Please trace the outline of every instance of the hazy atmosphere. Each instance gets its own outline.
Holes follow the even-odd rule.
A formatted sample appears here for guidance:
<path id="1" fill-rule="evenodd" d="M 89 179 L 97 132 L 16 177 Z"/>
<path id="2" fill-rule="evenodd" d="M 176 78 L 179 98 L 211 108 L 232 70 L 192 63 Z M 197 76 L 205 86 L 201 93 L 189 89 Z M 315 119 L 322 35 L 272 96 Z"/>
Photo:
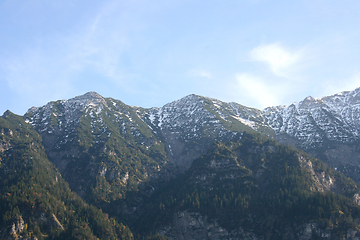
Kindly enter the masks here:
<path id="1" fill-rule="evenodd" d="M 29 1 L 5 0 L 0 2 L 0 73 L 1 95 L 0 115 L 7 109 L 22 115 L 32 106 L 41 106 L 52 100 L 66 99 L 94 90 L 103 96 L 118 99 L 129 105 L 148 107 L 159 106 L 193 93 L 222 100 L 228 102 L 233 101 L 250 107 L 261 108 L 273 105 L 287 105 L 309 96 L 320 97 L 360 87 L 360 2 L 353 0 L 336 1 L 330 0 L 280 1 L 258 0 L 224 1 L 189 1 L 185 0 L 157 1 L 138 0 L 130 1 Z"/>

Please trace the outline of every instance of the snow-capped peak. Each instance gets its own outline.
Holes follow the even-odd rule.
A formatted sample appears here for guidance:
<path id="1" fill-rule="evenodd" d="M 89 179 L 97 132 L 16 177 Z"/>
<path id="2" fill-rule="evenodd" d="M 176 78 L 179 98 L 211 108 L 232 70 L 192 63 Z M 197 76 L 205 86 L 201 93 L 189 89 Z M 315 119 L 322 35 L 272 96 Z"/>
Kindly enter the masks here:
<path id="1" fill-rule="evenodd" d="M 64 102 L 65 104 L 74 105 L 72 104 L 79 105 L 92 105 L 98 107 L 103 105 L 107 107 L 107 105 L 106 101 L 102 96 L 95 92 L 89 92 L 87 93 L 68 100 Z"/>

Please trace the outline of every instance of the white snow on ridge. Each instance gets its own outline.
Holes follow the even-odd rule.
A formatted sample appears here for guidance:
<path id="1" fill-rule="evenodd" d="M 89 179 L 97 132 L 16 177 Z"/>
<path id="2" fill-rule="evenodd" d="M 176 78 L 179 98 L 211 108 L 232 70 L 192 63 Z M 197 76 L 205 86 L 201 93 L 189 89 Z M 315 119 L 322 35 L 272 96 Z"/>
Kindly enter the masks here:
<path id="1" fill-rule="evenodd" d="M 342 141 L 351 141 L 355 139 L 359 136 L 360 124 L 360 97 L 355 98 L 360 90 L 360 88 L 350 92 L 344 92 L 317 99 L 309 97 L 298 103 L 293 104 L 282 109 L 279 109 L 275 107 L 264 109 L 264 116 L 269 125 L 274 129 L 276 133 L 286 133 L 299 139 L 306 142 L 304 144 L 309 144 L 312 142 L 321 142 L 325 138 Z M 320 133 L 319 135 L 319 129 L 326 134 Z"/>
<path id="2" fill-rule="evenodd" d="M 237 121 L 256 130 L 261 126 L 268 127 L 274 130 L 276 134 L 286 133 L 308 144 L 315 142 L 320 142 L 327 138 L 331 140 L 338 139 L 342 141 L 351 141 L 360 135 L 360 88 L 350 92 L 345 92 L 322 98 L 307 97 L 302 101 L 286 106 L 267 107 L 263 111 L 247 107 L 234 103 L 225 103 L 218 100 L 194 95 L 190 95 L 179 100 L 167 104 L 160 108 L 152 108 L 147 110 L 133 107 L 138 117 L 148 125 L 155 132 L 158 128 L 169 133 L 177 135 L 187 134 L 188 138 L 195 137 L 201 137 L 204 129 L 216 132 L 218 137 L 229 131 L 222 123 L 226 121 Z M 93 121 L 99 118 L 103 109 L 110 108 L 106 115 L 113 114 L 117 122 L 129 119 L 130 124 L 135 123 L 136 118 L 118 103 L 110 99 L 106 100 L 96 93 L 89 93 L 82 96 L 56 103 L 51 103 L 39 108 L 32 108 L 27 111 L 31 117 L 26 120 L 45 130 L 46 126 L 50 126 L 51 120 L 55 117 L 62 129 L 66 129 L 71 123 L 75 123 L 84 111 L 91 116 Z M 101 118 L 94 128 L 104 123 Z M 105 104 L 107 100 L 110 107 Z M 55 104 L 63 105 L 62 108 Z M 58 111 L 63 108 L 64 112 Z"/>
<path id="3" fill-rule="evenodd" d="M 254 129 L 255 129 L 256 123 L 253 121 L 246 119 L 244 119 L 240 117 L 236 116 L 231 116 L 234 118 L 239 121 L 245 125 L 246 125 Z"/>

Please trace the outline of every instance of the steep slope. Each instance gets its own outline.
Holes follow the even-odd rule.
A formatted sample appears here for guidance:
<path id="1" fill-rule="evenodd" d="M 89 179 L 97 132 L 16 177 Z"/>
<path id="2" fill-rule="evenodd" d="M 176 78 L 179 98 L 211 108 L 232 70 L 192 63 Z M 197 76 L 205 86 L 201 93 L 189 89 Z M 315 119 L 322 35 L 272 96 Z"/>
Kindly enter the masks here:
<path id="1" fill-rule="evenodd" d="M 229 104 L 213 99 L 192 95 L 166 105 L 160 108 L 145 109 L 138 107 L 130 107 L 120 101 L 109 98 L 105 99 L 96 93 L 92 92 L 71 99 L 62 101 L 51 102 L 42 107 L 29 109 L 25 117 L 27 122 L 31 123 L 43 138 L 46 150 L 50 158 L 58 168 L 72 189 L 85 198 L 90 198 L 95 202 L 106 202 L 123 199 L 128 191 L 137 191 L 137 187 L 152 178 L 162 177 L 168 179 L 186 171 L 190 166 L 193 160 L 202 155 L 215 140 L 225 140 L 230 138 L 234 133 L 246 131 L 253 132 L 258 129 L 270 130 L 264 127 L 258 110 L 245 107 L 235 103 Z"/>
<path id="2" fill-rule="evenodd" d="M 149 175 L 155 175 L 167 161 L 163 144 L 154 135 L 149 127 L 139 118 L 134 109 L 117 100 L 111 99 L 105 99 L 96 93 L 91 92 L 84 95 L 65 101 L 50 102 L 46 106 L 30 109 L 26 115 L 26 121 L 33 125 L 43 138 L 46 151 L 50 158 L 58 168 L 72 189 L 84 198 L 96 203 L 104 203 L 124 198 L 128 191 L 137 191 L 138 183 L 146 181 Z"/>
<path id="3" fill-rule="evenodd" d="M 350 91 L 337 94 L 319 99 L 309 97 L 298 103 L 285 107 L 274 107 L 265 109 L 263 115 L 267 122 L 276 134 L 276 139 L 283 143 L 289 144 L 305 150 L 315 156 L 321 159 L 348 176 L 359 182 L 360 180 L 360 168 L 359 164 L 360 160 L 359 138 L 360 124 L 360 88 Z"/>
<path id="4" fill-rule="evenodd" d="M 237 134 L 227 143 L 217 142 L 207 154 L 195 160 L 187 173 L 183 176 L 170 182 L 168 186 L 153 196 L 153 204 L 148 212 L 142 216 L 136 225 L 145 232 L 153 230 L 166 235 L 172 239 L 311 239 L 324 238 L 339 239 L 344 235 L 351 239 L 357 239 L 359 228 L 357 222 L 360 216 L 360 207 L 353 201 L 359 198 L 356 184 L 339 173 L 328 168 L 319 161 L 312 158 L 305 154 L 286 146 L 279 145 L 274 141 L 258 135 L 244 133 Z"/>
<path id="5" fill-rule="evenodd" d="M 186 171 L 190 166 L 193 160 L 199 157 L 206 152 L 210 145 L 215 141 L 225 141 L 229 139 L 236 133 L 245 131 L 250 132 L 258 131 L 268 135 L 274 135 L 273 131 L 264 123 L 264 119 L 261 115 L 261 111 L 243 106 L 235 103 L 225 103 L 218 100 L 195 95 L 190 95 L 178 100 L 167 104 L 160 108 L 153 108 L 144 113 L 140 116 L 165 144 L 170 162 L 182 172 Z"/>
<path id="6" fill-rule="evenodd" d="M 41 136 L 49 159 L 53 162 L 69 185 L 71 189 L 80 195 L 84 200 L 101 208 L 112 215 L 129 224 L 136 220 L 145 210 L 148 197 L 156 190 L 164 185 L 168 180 L 185 172 L 190 167 L 193 160 L 203 155 L 215 141 L 227 141 L 238 132 L 254 132 L 260 129 L 269 134 L 273 134 L 271 129 L 263 125 L 264 120 L 260 115 L 258 110 L 249 108 L 233 103 L 224 103 L 220 101 L 195 95 L 190 95 L 159 108 L 145 109 L 138 107 L 130 107 L 120 101 L 110 98 L 105 98 L 94 92 L 90 92 L 84 95 L 67 100 L 51 102 L 44 106 L 30 109 L 25 116 L 26 121 L 35 127 Z"/>
<path id="7" fill-rule="evenodd" d="M 321 99 L 308 98 L 301 102 L 287 107 L 283 106 L 268 108 L 263 111 L 196 95 L 190 95 L 159 108 L 146 109 L 139 107 L 132 107 L 112 98 L 105 98 L 93 92 L 67 100 L 51 102 L 42 107 L 29 109 L 25 118 L 41 136 L 47 155 L 73 190 L 89 203 L 94 204 L 118 219 L 147 234 L 152 228 L 173 238 L 203 238 L 205 233 L 212 235 L 208 239 L 227 238 L 243 238 L 276 239 L 281 237 L 309 239 L 312 230 L 319 236 L 332 236 L 336 238 L 342 234 L 353 236 L 357 231 L 358 208 L 353 202 L 360 199 L 357 194 L 357 186 L 342 175 L 304 154 L 277 144 L 273 141 L 253 134 L 260 133 L 269 137 L 305 150 L 341 171 L 350 165 L 356 170 L 347 175 L 356 179 L 359 153 L 357 132 L 359 127 L 357 90 Z M 206 225 L 196 224 L 195 230 L 189 230 L 193 221 L 202 221 Z M 3 142 L 0 147 L 5 150 L 9 143 Z M 193 231 L 194 236 L 186 235 L 184 231 Z M 287 212 L 293 213 L 296 219 L 292 219 Z M 213 229 L 206 233 L 205 228 Z"/>
<path id="8" fill-rule="evenodd" d="M 123 225 L 118 223 L 113 219 L 109 219 L 107 215 L 100 210 L 87 204 L 79 197 L 71 191 L 59 172 L 48 159 L 39 134 L 31 128 L 29 124 L 25 123 L 22 117 L 6 112 L 0 119 L 0 226 L 0 238 L 13 239 L 127 239 L 133 239 L 131 231 Z"/>
<path id="9" fill-rule="evenodd" d="M 360 128 L 360 88 L 350 92 L 344 92 L 319 99 L 315 99 L 311 97 L 306 98 L 300 102 L 283 108 L 279 107 L 265 109 L 265 116 L 269 125 L 273 128 L 276 134 L 287 134 L 295 138 L 299 141 L 301 146 L 308 148 L 314 146 L 319 146 L 326 141 L 351 142 L 358 139 Z"/>

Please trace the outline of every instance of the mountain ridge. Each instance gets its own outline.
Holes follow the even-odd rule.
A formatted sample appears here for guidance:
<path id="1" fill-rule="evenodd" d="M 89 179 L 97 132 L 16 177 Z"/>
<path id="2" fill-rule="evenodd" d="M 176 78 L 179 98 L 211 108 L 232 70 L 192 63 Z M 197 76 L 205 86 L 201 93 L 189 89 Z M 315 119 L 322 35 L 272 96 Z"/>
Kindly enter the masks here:
<path id="1" fill-rule="evenodd" d="M 341 174 L 343 173 L 360 183 L 359 165 L 360 151 L 356 131 L 360 131 L 359 126 L 358 89 L 319 99 L 308 97 L 298 103 L 287 106 L 278 106 L 260 110 L 232 102 L 228 103 L 215 99 L 192 94 L 159 107 L 147 108 L 127 105 L 119 100 L 103 97 L 94 91 L 66 100 L 52 101 L 43 106 L 29 109 L 23 117 L 24 126 L 39 135 L 44 153 L 72 190 L 88 204 L 94 205 L 143 236 L 159 233 L 174 239 L 202 238 L 210 233 L 210 239 L 228 238 L 243 239 L 272 239 L 265 236 L 311 239 L 307 229 L 314 231 L 316 236 L 339 236 L 345 233 L 354 240 L 357 232 L 359 194 L 357 184 Z M 19 130 L 4 127 L 0 136 L 0 153 L 5 157 L 13 147 L 6 136 Z M 283 205 L 297 216 L 294 220 L 281 209 Z M 261 218 L 258 208 L 267 213 L 268 218 Z M 193 229 L 192 221 L 204 222 Z M 237 210 L 241 220 L 232 213 L 233 209 Z M 12 115 L 9 110 L 2 118 Z M 291 224 L 286 226 L 284 215 Z"/>
<path id="2" fill-rule="evenodd" d="M 72 99 L 53 102 L 39 108 L 44 108 L 45 117 L 49 118 L 50 105 L 59 104 L 65 104 L 64 108 L 76 109 L 76 105 L 81 108 L 78 112 L 87 107 L 91 114 L 99 114 L 103 108 L 116 110 L 116 103 L 125 107 L 136 115 L 127 115 L 130 122 L 135 117 L 148 126 L 147 131 L 153 132 L 157 137 L 171 139 L 164 145 L 165 149 L 169 153 L 170 158 L 178 158 L 174 152 L 178 154 L 186 150 L 186 139 L 182 139 L 181 144 L 177 139 L 187 137 L 194 140 L 198 136 L 208 135 L 212 139 L 217 139 L 227 134 L 233 130 L 237 131 L 246 129 L 251 132 L 251 129 L 276 139 L 281 143 L 288 144 L 307 151 L 317 157 L 325 156 L 323 160 L 335 168 L 339 169 L 348 166 L 357 168 L 352 161 L 343 159 L 344 164 L 336 164 L 329 153 L 324 150 L 329 143 L 343 145 L 347 147 L 359 139 L 360 129 L 360 107 L 358 107 L 360 87 L 352 91 L 347 91 L 320 98 L 314 98 L 310 96 L 299 102 L 286 106 L 269 107 L 262 110 L 248 107 L 232 102 L 228 103 L 212 98 L 191 94 L 160 107 L 145 108 L 129 106 L 118 100 L 111 98 L 104 98 L 95 92 L 90 92 Z M 190 166 L 192 159 L 186 163 L 174 164 L 184 171 Z M 351 147 L 346 152 L 355 156 L 358 149 Z M 26 115 L 32 115 L 36 108 L 31 108 Z M 67 116 L 67 121 L 71 121 L 71 117 L 65 112 Z M 322 148 L 321 153 L 314 153 Z M 96 107 L 96 111 L 89 110 Z M 199 157 L 200 152 L 194 154 Z M 72 116 L 77 115 L 72 112 Z M 175 147 L 183 145 L 183 147 Z"/>

